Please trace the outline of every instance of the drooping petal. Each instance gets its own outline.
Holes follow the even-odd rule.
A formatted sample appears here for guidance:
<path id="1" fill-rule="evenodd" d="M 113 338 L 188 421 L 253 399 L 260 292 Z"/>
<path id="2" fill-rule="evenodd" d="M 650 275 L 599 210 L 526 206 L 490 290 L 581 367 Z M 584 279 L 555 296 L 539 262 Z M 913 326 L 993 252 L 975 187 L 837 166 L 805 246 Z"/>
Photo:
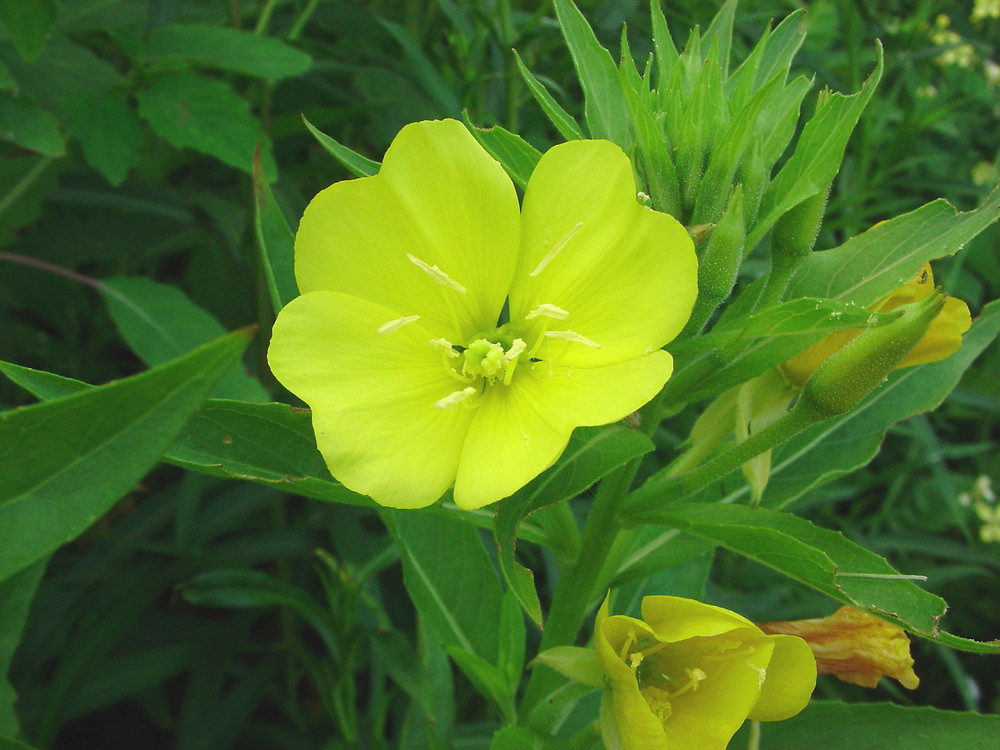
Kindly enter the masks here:
<path id="1" fill-rule="evenodd" d="M 519 207 L 513 184 L 500 166 L 479 145 L 462 124 L 454 120 L 418 122 L 404 127 L 388 148 L 379 175 L 336 183 L 318 194 L 305 210 L 296 239 L 295 273 L 302 293 L 319 290 L 344 292 L 396 309 L 403 315 L 419 314 L 427 329 L 454 342 L 464 342 L 479 331 L 496 325 L 515 267 L 519 245 Z"/>
<path id="2" fill-rule="evenodd" d="M 968 306 L 963 300 L 953 297 L 947 297 L 942 309 L 930 324 L 924 334 L 914 347 L 897 365 L 897 369 L 940 361 L 948 357 L 960 348 L 963 334 L 971 328 L 971 316 Z"/>
<path id="3" fill-rule="evenodd" d="M 574 427 L 606 424 L 623 418 L 643 405 L 661 389 L 672 371 L 672 359 L 667 352 L 656 351 L 646 356 L 604 367 L 588 368 L 558 367 L 541 362 L 519 367 L 510 385 L 493 385 L 485 392 L 476 409 L 461 456 L 454 494 L 456 503 L 463 508 L 477 508 L 507 497 L 554 463 L 564 449 Z"/>
<path id="4" fill-rule="evenodd" d="M 774 648 L 759 699 L 747 718 L 759 721 L 774 721 L 787 719 L 797 714 L 808 705 L 817 677 L 816 663 L 809 645 L 802 638 L 784 635 L 771 635 L 767 638 L 773 642 Z"/>
<path id="5" fill-rule="evenodd" d="M 681 641 L 694 637 L 709 637 L 748 627 L 755 627 L 751 621 L 734 612 L 709 604 L 681 597 L 661 595 L 644 597 L 642 604 L 643 619 L 655 632 L 658 640 L 669 643 Z"/>
<path id="6" fill-rule="evenodd" d="M 439 351 L 429 344 L 432 334 L 418 321 L 408 320 L 398 311 L 338 292 L 312 292 L 295 299 L 281 311 L 275 323 L 267 359 L 277 379 L 310 406 L 318 446 L 335 478 L 351 489 L 390 507 L 411 508 L 426 506 L 436 501 L 455 479 L 460 453 L 473 412 L 465 407 L 438 409 L 434 404 L 463 386 L 446 373 Z"/>
<path id="7" fill-rule="evenodd" d="M 510 296 L 511 321 L 520 322 L 541 305 L 551 305 L 569 313 L 565 319 L 554 321 L 537 316 L 525 340 L 531 343 L 539 336 L 544 322 L 552 330 L 568 330 L 600 346 L 552 338 L 550 348 L 536 349 L 535 356 L 568 365 L 593 367 L 630 359 L 663 346 L 679 332 L 687 320 L 697 292 L 697 271 L 693 244 L 685 230 L 674 218 L 639 205 L 630 162 L 620 149 L 608 141 L 575 141 L 554 147 L 544 154 L 529 180 L 522 210 L 522 253 Z"/>

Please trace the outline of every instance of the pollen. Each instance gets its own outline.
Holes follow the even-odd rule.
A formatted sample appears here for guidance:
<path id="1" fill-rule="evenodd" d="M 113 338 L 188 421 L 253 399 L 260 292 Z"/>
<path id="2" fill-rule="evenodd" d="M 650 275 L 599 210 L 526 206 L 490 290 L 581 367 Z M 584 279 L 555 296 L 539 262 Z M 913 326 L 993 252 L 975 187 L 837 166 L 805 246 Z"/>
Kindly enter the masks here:
<path id="1" fill-rule="evenodd" d="M 453 392 L 435 402 L 435 407 L 439 409 L 449 409 L 458 404 L 465 402 L 470 398 L 477 393 L 477 389 L 470 386 L 458 391 Z"/>
<path id="2" fill-rule="evenodd" d="M 583 222 L 578 222 L 561 240 L 552 247 L 542 259 L 533 271 L 529 273 L 529 277 L 536 277 L 559 253 L 572 239 L 577 233 L 583 225 Z"/>
<path id="3" fill-rule="evenodd" d="M 560 320 L 565 320 L 569 315 L 568 311 L 553 304 L 547 303 L 541 303 L 532 309 L 525 317 L 527 321 L 539 317 L 545 317 Z"/>
<path id="4" fill-rule="evenodd" d="M 457 291 L 462 294 L 466 294 L 468 290 L 461 284 L 453 279 L 436 265 L 431 265 L 411 254 L 407 252 L 406 256 L 408 260 L 426 273 L 439 284 L 446 286 Z"/>
<path id="5" fill-rule="evenodd" d="M 420 315 L 411 315 L 391 320 L 383 324 L 377 329 L 377 333 L 383 335 L 391 333 L 396 331 L 408 324 L 416 321 L 420 319 Z"/>
<path id="6" fill-rule="evenodd" d="M 586 337 L 574 331 L 568 330 L 546 331 L 544 336 L 554 339 L 580 343 L 592 348 L 600 349 L 601 345 Z"/>
<path id="7" fill-rule="evenodd" d="M 438 338 L 427 341 L 435 349 L 441 352 L 446 358 L 455 358 L 459 356 L 459 352 L 455 350 L 451 342 L 443 338 Z"/>

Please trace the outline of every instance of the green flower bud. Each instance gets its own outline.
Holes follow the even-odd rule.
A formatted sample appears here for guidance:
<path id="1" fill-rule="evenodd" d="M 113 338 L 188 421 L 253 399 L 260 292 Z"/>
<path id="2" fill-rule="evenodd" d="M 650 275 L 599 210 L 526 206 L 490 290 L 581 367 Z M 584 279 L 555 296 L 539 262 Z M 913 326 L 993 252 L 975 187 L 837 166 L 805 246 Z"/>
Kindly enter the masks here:
<path id="1" fill-rule="evenodd" d="M 822 418 L 833 417 L 850 411 L 869 393 L 881 384 L 918 342 L 945 304 L 945 298 L 937 292 L 915 303 L 899 307 L 900 317 L 884 326 L 864 330 L 839 350 L 830 355 L 815 371 L 805 384 L 795 411 L 809 411 Z"/>

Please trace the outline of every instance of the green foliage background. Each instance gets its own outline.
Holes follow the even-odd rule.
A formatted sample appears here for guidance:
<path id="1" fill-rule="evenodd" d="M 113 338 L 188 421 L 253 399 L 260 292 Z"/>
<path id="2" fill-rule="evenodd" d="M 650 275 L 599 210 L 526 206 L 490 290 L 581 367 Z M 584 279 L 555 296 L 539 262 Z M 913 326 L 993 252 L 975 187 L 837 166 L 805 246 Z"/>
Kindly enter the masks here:
<path id="1" fill-rule="evenodd" d="M 273 306 L 255 240 L 252 170 L 256 145 L 277 206 L 293 227 L 310 195 L 348 174 L 312 137 L 301 119 L 375 160 L 407 121 L 466 114 L 477 126 L 502 125 L 541 150 L 560 140 L 519 75 L 512 47 L 567 111 L 582 120 L 582 97 L 551 6 L 512 0 L 375 2 L 307 1 L 0 0 L 0 327 L 0 360 L 94 384 L 122 379 L 117 399 L 6 366 L 0 384 L 0 410 L 34 403 L 29 393 L 78 393 L 79 420 L 144 419 L 170 411 L 181 424 L 205 394 L 251 402 L 287 400 L 263 365 Z M 402 578 L 414 543 L 429 544 L 418 517 L 308 499 L 283 492 L 280 473 L 269 485 L 211 476 L 196 448 L 216 438 L 212 413 L 198 413 L 186 443 L 162 422 L 156 442 L 107 447 L 125 498 L 100 518 L 80 517 L 58 542 L 90 528 L 66 547 L 23 551 L 34 563 L 0 585 L 0 675 L 10 666 L 10 686 L 0 680 L 0 737 L 19 734 L 38 748 L 229 748 L 487 748 L 505 708 L 479 698 L 409 603 Z M 850 141 L 817 246 L 831 248 L 878 222 L 943 196 L 963 211 L 978 206 L 998 176 L 1000 19 L 971 20 L 965 1 L 819 2 L 808 4 L 808 37 L 792 68 L 837 91 L 856 92 L 873 68 L 875 38 L 886 47 L 885 77 Z M 933 574 L 925 586 L 950 602 L 947 630 L 984 641 L 1000 636 L 1000 545 L 980 542 L 976 517 L 958 499 L 982 475 L 999 479 L 1000 352 L 993 346 L 968 370 L 944 407 L 894 426 L 874 463 L 809 492 L 795 511 L 885 557 L 900 571 Z M 621 580 L 624 590 L 701 596 L 762 621 L 826 614 L 830 602 L 744 557 L 718 552 L 708 579 L 709 545 L 693 538 Z M 823 679 L 817 697 L 831 701 L 878 701 L 1000 713 L 996 661 L 917 641 L 914 646 L 922 686 L 912 695 L 885 684 L 875 693 Z M 940 284 L 974 310 L 1000 295 L 1000 233 L 995 225 L 934 269 Z M 616 52 L 623 21 L 637 62 L 645 60 L 652 35 L 645 3 L 580 2 L 600 41 Z M 771 18 L 783 18 L 795 4 L 744 0 L 736 17 L 734 58 L 743 59 Z M 712 20 L 716 4 L 679 0 L 662 4 L 676 40 Z M 457 522 L 449 539 L 472 579 L 493 566 L 475 529 Z M 468 643 L 503 652 L 490 630 L 502 615 L 499 594 L 466 606 L 482 618 Z M 275 413 L 259 440 L 277 455 L 301 426 Z M 544 593 L 556 563 L 532 545 L 519 545 Z M 662 454 L 687 437 L 693 416 L 685 413 L 655 436 Z M 904 710 L 873 706 L 867 717 L 878 727 L 906 727 Z M 259 326 L 239 363 L 245 333 L 187 356 L 193 348 L 250 323 Z M 102 479 L 66 473 L 65 494 L 74 498 Z M 940 57 L 966 43 L 973 53 L 970 65 L 944 64 Z M 842 724 L 836 705 L 816 709 L 815 727 Z M 767 729 L 795 747 L 796 720 Z M 157 378 L 182 385 L 157 400 L 147 392 Z M 767 259 L 750 257 L 741 284 L 764 272 Z M 289 475 L 322 477 L 320 466 L 289 466 Z M 943 14 L 959 40 L 935 37 Z M 19 554 L 5 537 L 1 560 Z M 171 464 L 149 470 L 164 449 Z M 240 407 L 215 404 L 239 417 Z M 202 473 L 181 470 L 200 461 Z"/>

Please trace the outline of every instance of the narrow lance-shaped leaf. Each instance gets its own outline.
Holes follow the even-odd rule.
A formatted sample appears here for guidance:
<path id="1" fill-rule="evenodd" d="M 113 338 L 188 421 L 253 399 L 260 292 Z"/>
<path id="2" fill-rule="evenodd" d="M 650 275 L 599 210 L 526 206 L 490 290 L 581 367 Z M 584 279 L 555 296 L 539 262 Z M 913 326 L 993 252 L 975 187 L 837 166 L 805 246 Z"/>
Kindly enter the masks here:
<path id="1" fill-rule="evenodd" d="M 381 166 L 380 162 L 375 161 L 355 152 L 319 130 L 314 126 L 303 116 L 303 121 L 307 128 L 319 144 L 331 155 L 353 174 L 359 177 L 365 177 L 377 174 Z"/>
<path id="2" fill-rule="evenodd" d="M 275 314 L 299 294 L 294 274 L 294 237 L 268 183 L 260 158 L 259 145 L 254 154 L 253 171 L 253 180 L 255 204 L 255 232 L 262 265 L 273 307 Z"/>
<path id="3" fill-rule="evenodd" d="M 627 151 L 631 144 L 628 111 L 620 86 L 618 71 L 608 51 L 600 44 L 586 19 L 570 0 L 555 0 L 556 13 L 565 39 L 570 51 L 584 95 L 586 120 L 592 138 L 607 138 Z"/>
<path id="4" fill-rule="evenodd" d="M 523 189 L 527 184 L 535 166 L 541 157 L 541 153 L 518 135 L 498 126 L 483 128 L 475 126 L 470 120 L 467 112 L 463 112 L 463 119 L 470 132 L 490 155 L 497 160 L 516 184 Z"/>
<path id="5" fill-rule="evenodd" d="M 563 109 L 549 93 L 542 83 L 527 69 L 517 52 L 514 51 L 515 59 L 520 72 L 530 91 L 549 119 L 563 137 L 567 140 L 583 139 L 583 133 L 580 127 L 573 117 Z"/>
<path id="6" fill-rule="evenodd" d="M 792 514 L 744 506 L 720 504 L 682 504 L 669 504 L 643 515 L 640 521 L 664 524 L 706 539 L 767 566 L 836 600 L 880 616 L 922 637 L 958 649 L 979 653 L 1000 653 L 1000 641 L 988 643 L 961 638 L 943 631 L 939 624 L 947 608 L 944 600 L 918 587 L 908 576 L 902 575 L 879 556 L 851 542 L 840 533 L 823 529 Z"/>
<path id="7" fill-rule="evenodd" d="M 0 488 L 0 581 L 75 538 L 133 487 L 159 458 L 219 378 L 235 363 L 248 343 L 248 331 L 239 331 L 198 349 L 188 355 L 138 375 L 50 402 L 0 413 L 0 474 L 5 478 Z"/>

